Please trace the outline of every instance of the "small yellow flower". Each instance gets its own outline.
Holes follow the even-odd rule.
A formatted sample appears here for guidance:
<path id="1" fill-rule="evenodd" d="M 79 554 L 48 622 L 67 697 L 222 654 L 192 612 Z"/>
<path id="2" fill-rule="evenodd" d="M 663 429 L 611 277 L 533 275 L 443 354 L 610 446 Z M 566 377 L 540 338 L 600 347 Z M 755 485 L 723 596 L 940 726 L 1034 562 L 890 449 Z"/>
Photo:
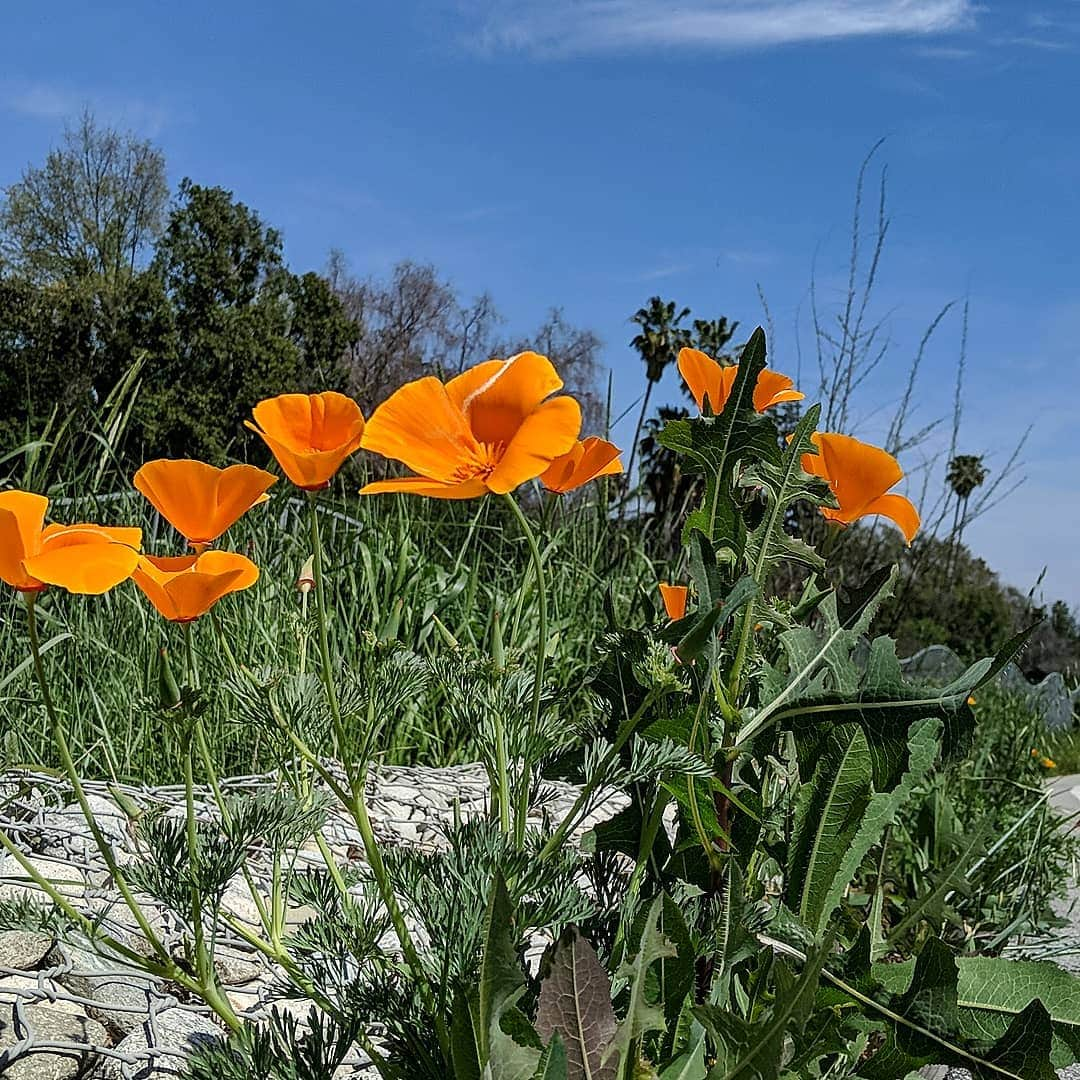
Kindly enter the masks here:
<path id="1" fill-rule="evenodd" d="M 1038 749 L 1033 748 L 1031 751 L 1031 757 L 1038 758 L 1042 756 L 1042 752 Z"/>
<path id="2" fill-rule="evenodd" d="M 1047 757 L 1043 757 L 1040 762 L 1043 767 L 1047 769 L 1052 769 L 1056 768 L 1056 764 L 1051 758 Z"/>
<path id="3" fill-rule="evenodd" d="M 967 705 L 973 707 L 976 703 L 976 699 L 974 695 L 970 695 L 967 700 Z"/>

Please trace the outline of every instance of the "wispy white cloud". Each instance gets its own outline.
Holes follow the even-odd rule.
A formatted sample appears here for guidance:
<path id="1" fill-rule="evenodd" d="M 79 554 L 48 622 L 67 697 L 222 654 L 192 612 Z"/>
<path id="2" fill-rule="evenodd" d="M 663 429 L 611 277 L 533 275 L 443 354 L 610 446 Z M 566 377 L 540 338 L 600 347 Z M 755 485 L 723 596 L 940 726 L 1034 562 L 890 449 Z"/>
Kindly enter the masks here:
<path id="1" fill-rule="evenodd" d="M 139 97 L 129 97 L 110 92 L 77 89 L 59 84 L 39 82 L 31 83 L 0 85 L 0 109 L 33 119 L 51 122 L 75 120 L 85 110 L 90 110 L 101 120 L 131 128 L 144 136 L 156 136 L 175 116 L 175 112 L 160 103 Z"/>
<path id="2" fill-rule="evenodd" d="M 743 50 L 798 43 L 884 35 L 925 35 L 967 29 L 974 24 L 976 7 L 970 0 L 685 0 L 676 4 L 668 0 L 468 0 L 460 6 L 470 24 L 469 38 L 474 47 L 487 51 L 518 51 L 543 54 L 628 51 L 661 46 L 719 50 Z"/>

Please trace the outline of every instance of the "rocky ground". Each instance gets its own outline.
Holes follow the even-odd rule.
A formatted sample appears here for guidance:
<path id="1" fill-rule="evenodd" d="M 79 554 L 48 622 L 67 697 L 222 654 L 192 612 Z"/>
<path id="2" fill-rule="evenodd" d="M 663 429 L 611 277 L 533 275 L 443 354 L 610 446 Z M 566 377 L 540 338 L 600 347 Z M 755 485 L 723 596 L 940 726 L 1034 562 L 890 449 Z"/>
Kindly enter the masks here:
<path id="1" fill-rule="evenodd" d="M 50 934 L 11 930 L 0 932 L 0 1075 L 16 1080 L 64 1080 L 81 1077 L 115 1080 L 161 1080 L 182 1075 L 182 1059 L 199 1042 L 222 1034 L 207 1007 L 179 999 L 174 990 L 134 969 L 106 962 L 79 939 L 58 941 Z M 0 776 L 0 826 L 29 854 L 34 866 L 79 908 L 98 917 L 103 927 L 120 940 L 134 944 L 130 917 L 110 888 L 104 866 L 67 786 L 52 776 L 25 773 Z M 378 838 L 387 844 L 435 845 L 456 812 L 464 819 L 486 811 L 487 781 L 481 767 L 463 766 L 445 769 L 385 769 L 376 776 L 370 790 L 371 815 Z M 275 999 L 273 969 L 236 936 L 225 935 L 218 951 L 219 974 L 236 1011 L 251 1021 L 265 1017 L 273 1006 L 307 1013 L 306 1004 Z M 103 784 L 87 784 L 93 811 L 123 862 L 136 856 L 136 843 L 127 819 Z M 43 899 L 12 855 L 0 856 L 0 899 Z M 325 833 L 335 856 L 343 863 L 358 857 L 360 838 L 349 820 L 335 817 Z M 1080 971 L 1080 913 L 1069 906 L 1061 911 L 1072 923 L 1060 936 L 1055 959 Z M 1079 776 L 1056 779 L 1050 797 L 1066 816 L 1080 813 Z M 124 794 L 145 808 L 155 803 L 178 810 L 183 791 L 175 788 L 124 789 Z M 224 905 L 237 918 L 254 923 L 257 916 L 246 887 L 239 878 L 226 894 Z M 559 821 L 575 795 L 567 785 L 552 785 L 543 810 Z M 178 940 L 181 929 L 172 915 L 148 903 L 152 922 L 165 941 Z M 341 1069 L 341 1078 L 373 1075 L 360 1057 Z M 269 781 L 254 776 L 229 782 L 232 790 L 256 789 Z M 582 831 L 618 808 L 615 802 L 599 808 L 582 826 Z M 266 878 L 257 858 L 250 866 L 257 881 Z M 208 813 L 209 801 L 200 792 L 201 807 Z"/>
<path id="2" fill-rule="evenodd" d="M 207 1007 L 181 1000 L 165 985 L 123 965 L 109 964 L 79 940 L 57 940 L 50 934 L 11 930 L 0 932 L 0 1075 L 13 1080 L 66 1080 L 77 1077 L 123 1080 L 161 1080 L 182 1075 L 183 1057 L 201 1041 L 223 1033 Z M 134 946 L 133 921 L 109 884 L 105 869 L 78 807 L 69 803 L 71 789 L 52 776 L 25 773 L 0 777 L 0 825 L 30 857 L 34 867 L 82 911 L 94 913 L 105 930 L 121 941 Z M 371 783 L 369 805 L 375 833 L 383 843 L 428 846 L 440 843 L 441 831 L 458 814 L 463 820 L 487 812 L 487 777 L 479 765 L 443 769 L 383 769 Z M 225 933 L 217 949 L 219 975 L 234 1008 L 242 1017 L 257 1021 L 278 1006 L 306 1015 L 307 1003 L 275 999 L 273 968 L 236 936 Z M 121 864 L 136 857 L 136 842 L 126 818 L 103 784 L 86 784 L 95 819 L 114 846 Z M 0 899 L 26 898 L 48 905 L 13 856 L 0 856 Z M 350 820 L 334 816 L 324 835 L 342 865 L 359 857 L 362 840 Z M 124 794 L 145 808 L 157 802 L 178 812 L 184 798 L 181 788 L 123 789 Z M 258 916 L 245 883 L 238 877 L 225 896 L 223 908 L 253 926 Z M 568 785 L 551 784 L 542 811 L 559 821 L 576 794 Z M 152 925 L 166 942 L 178 940 L 180 929 L 172 915 L 146 899 Z M 373 1075 L 360 1057 L 341 1070 L 342 1078 Z M 251 777 L 228 782 L 232 791 L 266 786 L 267 778 Z M 257 881 L 266 880 L 268 869 L 255 858 L 248 866 Z M 582 831 L 618 807 L 615 803 L 585 821 Z M 210 812 L 206 792 L 199 792 L 200 812 Z"/>

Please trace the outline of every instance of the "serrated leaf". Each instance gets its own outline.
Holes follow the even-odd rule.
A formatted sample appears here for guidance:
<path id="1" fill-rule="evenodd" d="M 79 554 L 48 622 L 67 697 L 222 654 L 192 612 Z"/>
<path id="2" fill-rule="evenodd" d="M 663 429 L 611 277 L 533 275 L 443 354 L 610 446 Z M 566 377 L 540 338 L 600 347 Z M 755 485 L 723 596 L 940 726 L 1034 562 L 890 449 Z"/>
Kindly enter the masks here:
<path id="1" fill-rule="evenodd" d="M 939 722 L 930 720 L 913 724 L 909 741 L 908 770 L 897 785 L 884 793 L 874 790 L 872 757 L 863 729 L 853 724 L 837 726 L 828 736 L 811 775 L 801 788 L 796 801 L 792 837 L 788 852 L 787 903 L 814 935 L 823 931 L 862 861 L 916 785 L 926 776 L 937 758 Z"/>
<path id="2" fill-rule="evenodd" d="M 647 998 L 650 968 L 658 961 L 675 957 L 678 951 L 663 935 L 659 928 L 664 897 L 658 896 L 650 906 L 636 955 L 632 960 L 620 965 L 619 976 L 629 985 L 629 1001 L 625 1017 L 618 1025 L 615 1035 L 604 1055 L 604 1062 L 615 1063 L 620 1075 L 626 1072 L 634 1043 L 649 1032 L 664 1030 L 665 1022 L 663 1010 Z"/>
<path id="3" fill-rule="evenodd" d="M 708 1073 L 709 1080 L 732 1080 L 743 1079 L 774 1080 L 779 1075 L 785 1039 L 802 1028 L 812 1012 L 824 950 L 818 950 L 807 957 L 798 976 L 794 975 L 781 959 L 772 966 L 775 982 L 772 1006 L 764 1016 L 749 1024 L 741 1018 L 712 1006 L 698 1006 L 693 1013 L 711 1033 L 718 1044 L 717 1065 Z"/>
<path id="4" fill-rule="evenodd" d="M 688 515 L 683 540 L 688 540 L 693 530 L 700 530 L 710 542 L 724 541 L 737 552 L 741 551 L 742 523 L 731 496 L 731 480 L 739 459 L 778 461 L 780 454 L 775 425 L 771 420 L 757 413 L 753 405 L 753 391 L 760 373 L 766 365 L 766 343 L 764 331 L 758 326 L 744 347 L 730 394 L 719 416 L 669 421 L 659 435 L 660 444 L 684 457 L 683 471 L 706 473 L 705 503 Z"/>
<path id="5" fill-rule="evenodd" d="M 567 1080 L 615 1080 L 618 1074 L 615 1061 L 602 1062 L 603 1055 L 616 1031 L 616 1019 L 611 1000 L 611 989 L 607 975 L 590 943 L 583 938 L 576 927 L 570 927 L 561 936 L 552 954 L 551 965 L 541 984 L 536 1021 L 536 1031 L 546 1043 L 557 1037 L 564 1048 Z"/>

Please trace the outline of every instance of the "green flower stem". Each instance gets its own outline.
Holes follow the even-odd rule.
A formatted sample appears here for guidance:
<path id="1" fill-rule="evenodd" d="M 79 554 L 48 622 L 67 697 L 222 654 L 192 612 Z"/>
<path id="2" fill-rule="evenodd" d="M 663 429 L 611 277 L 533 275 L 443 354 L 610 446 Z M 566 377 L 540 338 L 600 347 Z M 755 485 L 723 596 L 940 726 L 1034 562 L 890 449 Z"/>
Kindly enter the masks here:
<path id="1" fill-rule="evenodd" d="M 330 787 L 350 812 L 361 835 L 367 861 L 400 944 L 405 961 L 413 976 L 425 1005 L 431 1012 L 444 1060 L 450 1060 L 450 1042 L 444 1019 L 438 1009 L 418 953 L 393 890 L 369 817 L 365 797 L 366 767 L 355 777 L 345 761 L 346 743 L 329 647 L 321 543 L 316 500 L 313 493 L 309 500 L 317 617 L 322 675 L 339 753 L 349 781 L 350 792 L 348 796 L 335 781 Z M 315 758 L 313 762 L 324 779 L 330 778 L 328 771 Z M 299 748 L 303 743 L 290 733 L 291 741 Z M 313 760 L 309 750 L 305 756 Z"/>
<path id="2" fill-rule="evenodd" d="M 345 746 L 340 709 L 329 646 L 327 609 L 326 605 L 321 541 L 316 498 L 314 493 L 309 493 L 309 509 L 311 540 L 313 552 L 313 574 L 315 581 L 316 604 L 322 679 L 333 721 L 335 738 L 338 742 L 338 752 L 344 764 Z"/>
<path id="3" fill-rule="evenodd" d="M 529 805 L 529 793 L 531 785 L 531 772 L 529 756 L 539 725 L 548 639 L 547 616 L 547 605 L 543 561 L 535 534 L 522 510 L 511 494 L 507 493 L 505 498 L 522 528 L 531 556 L 538 597 L 538 631 L 539 639 L 536 654 L 531 711 L 519 782 L 517 817 L 515 823 L 515 840 L 519 849 L 523 846 Z"/>
<path id="4" fill-rule="evenodd" d="M 64 895 L 28 861 L 28 857 L 0 830 L 0 844 L 19 864 L 31 881 L 47 895 L 54 905 L 93 942 L 99 943 L 133 966 L 153 976 L 173 982 L 205 1001 L 232 1030 L 238 1030 L 242 1025 L 227 999 L 216 993 L 210 994 L 175 963 L 167 954 L 160 963 L 128 947 L 109 935 L 101 933 L 99 925 L 75 909 Z"/>
<path id="5" fill-rule="evenodd" d="M 75 767 L 63 727 L 58 717 L 48 685 L 40 649 L 35 607 L 35 594 L 24 593 L 27 616 L 28 635 L 35 674 L 50 723 L 52 737 L 57 748 L 63 767 L 97 847 L 106 864 L 110 875 L 146 940 L 161 959 L 171 965 L 172 960 L 166 948 L 151 927 L 120 869 L 109 845 L 96 821 Z"/>
<path id="6" fill-rule="evenodd" d="M 194 731 L 197 750 L 223 822 L 227 828 L 231 820 L 209 748 L 201 718 L 195 718 Z M 261 895 L 256 887 L 246 860 L 241 870 L 253 902 L 257 908 L 264 931 L 268 934 L 273 934 L 273 927 Z"/>
<path id="7" fill-rule="evenodd" d="M 498 712 L 495 719 L 495 743 L 496 773 L 495 796 L 501 830 L 506 836 L 511 834 L 510 798 L 505 733 L 502 715 Z"/>
<path id="8" fill-rule="evenodd" d="M 630 737 L 646 710 L 653 702 L 655 694 L 651 689 L 636 711 L 623 725 L 611 746 L 601 761 L 593 776 L 582 788 L 567 814 L 555 831 L 549 838 L 537 856 L 540 861 L 547 859 L 560 849 L 568 834 L 576 824 L 576 820 L 601 783 L 608 769 Z"/>

